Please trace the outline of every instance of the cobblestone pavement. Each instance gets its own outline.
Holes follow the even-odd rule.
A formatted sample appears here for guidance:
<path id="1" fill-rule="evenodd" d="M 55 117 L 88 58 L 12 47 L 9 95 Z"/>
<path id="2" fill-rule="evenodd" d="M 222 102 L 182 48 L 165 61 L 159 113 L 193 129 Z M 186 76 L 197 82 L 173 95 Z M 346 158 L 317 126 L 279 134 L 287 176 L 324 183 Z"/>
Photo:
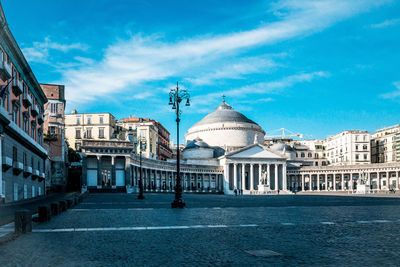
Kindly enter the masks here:
<path id="1" fill-rule="evenodd" d="M 136 195 L 118 194 L 90 194 L 81 204 L 46 223 L 34 224 L 34 232 L 20 237 L 0 246 L 0 266 L 29 265 L 54 266 L 125 266 L 129 265 L 148 266 L 170 265 L 177 266 L 210 266 L 217 265 L 228 266 L 299 265 L 332 266 L 343 265 L 348 266 L 375 265 L 400 266 L 400 221 L 399 198 L 384 198 L 294 195 L 284 196 L 242 196 L 238 197 L 219 195 L 183 195 L 188 207 L 182 210 L 173 210 L 169 208 L 173 194 L 146 194 L 146 200 L 140 201 L 136 199 Z M 245 251 L 270 250 L 281 255 L 266 257 L 256 257 Z"/>

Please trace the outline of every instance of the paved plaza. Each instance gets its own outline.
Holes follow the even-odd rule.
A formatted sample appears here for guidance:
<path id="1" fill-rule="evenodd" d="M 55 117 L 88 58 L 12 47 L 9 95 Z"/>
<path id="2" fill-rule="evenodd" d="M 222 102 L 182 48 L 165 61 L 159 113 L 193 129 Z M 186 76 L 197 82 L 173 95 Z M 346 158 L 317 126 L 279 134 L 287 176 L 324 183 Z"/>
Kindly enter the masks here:
<path id="1" fill-rule="evenodd" d="M 115 194 L 91 194 L 80 204 L 46 223 L 34 224 L 33 232 L 0 245 L 0 266 L 28 265 L 41 266 L 94 266 L 137 265 L 141 266 L 180 265 L 190 266 L 207 265 L 237 266 L 248 265 L 328 265 L 400 265 L 400 236 L 398 230 L 400 226 L 400 198 L 393 198 L 301 195 L 265 196 L 187 195 L 183 195 L 188 207 L 180 210 L 168 208 L 173 198 L 173 194 L 147 194 L 144 201 L 137 200 L 135 195 Z"/>

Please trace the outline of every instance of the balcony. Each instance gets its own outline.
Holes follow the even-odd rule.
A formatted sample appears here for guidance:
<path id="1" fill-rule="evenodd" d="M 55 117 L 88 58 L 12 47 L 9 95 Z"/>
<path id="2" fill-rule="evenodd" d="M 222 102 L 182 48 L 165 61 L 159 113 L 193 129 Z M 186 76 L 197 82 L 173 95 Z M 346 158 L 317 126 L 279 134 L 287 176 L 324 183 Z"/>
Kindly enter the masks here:
<path id="1" fill-rule="evenodd" d="M 0 64 L 0 78 L 4 81 L 5 81 L 11 78 L 11 66 L 7 63 L 4 61 L 3 60 Z"/>
<path id="2" fill-rule="evenodd" d="M 23 90 L 22 82 L 20 80 L 16 79 L 15 78 L 12 82 L 12 90 L 15 95 L 18 96 L 21 94 L 22 94 Z"/>
<path id="3" fill-rule="evenodd" d="M 24 169 L 24 176 L 26 177 L 32 174 L 32 167 L 28 166 L 25 166 Z"/>
<path id="4" fill-rule="evenodd" d="M 32 98 L 29 94 L 25 93 L 23 96 L 23 104 L 25 108 L 27 108 L 33 104 Z"/>
<path id="5" fill-rule="evenodd" d="M 35 116 L 39 115 L 39 109 L 37 105 L 33 105 L 31 111 L 32 116 L 37 117 Z"/>
<path id="6" fill-rule="evenodd" d="M 13 164 L 13 172 L 15 173 L 19 173 L 23 171 L 24 167 L 23 163 L 22 162 L 14 161 Z"/>
<path id="7" fill-rule="evenodd" d="M 38 119 L 38 124 L 41 124 L 39 125 L 43 124 L 44 120 L 43 114 L 40 114 L 37 119 Z"/>
<path id="8" fill-rule="evenodd" d="M 35 180 L 36 178 L 40 177 L 40 173 L 39 170 L 34 170 L 32 176 L 32 180 Z"/>
<path id="9" fill-rule="evenodd" d="M 4 156 L 2 158 L 2 164 L 4 169 L 8 169 L 13 166 L 13 162 L 12 158 Z"/>
<path id="10" fill-rule="evenodd" d="M 39 182 L 43 181 L 45 178 L 45 173 L 40 173 L 39 178 Z"/>

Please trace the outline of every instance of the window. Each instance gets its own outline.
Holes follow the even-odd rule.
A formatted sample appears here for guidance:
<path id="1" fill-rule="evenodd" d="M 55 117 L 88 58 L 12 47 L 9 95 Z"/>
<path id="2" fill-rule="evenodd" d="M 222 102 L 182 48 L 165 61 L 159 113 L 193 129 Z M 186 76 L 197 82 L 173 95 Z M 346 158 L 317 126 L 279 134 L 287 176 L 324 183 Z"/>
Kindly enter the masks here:
<path id="1" fill-rule="evenodd" d="M 51 103 L 50 106 L 50 112 L 53 114 L 57 113 L 57 103 Z"/>
<path id="2" fill-rule="evenodd" d="M 23 118 L 23 128 L 24 132 L 28 132 L 28 118 L 29 117 L 25 116 Z"/>
<path id="3" fill-rule="evenodd" d="M 79 125 L 80 125 L 80 117 L 77 117 L 76 120 L 76 124 Z"/>
<path id="4" fill-rule="evenodd" d="M 315 162 L 315 166 L 318 166 L 318 162 Z"/>
<path id="5" fill-rule="evenodd" d="M 357 152 L 358 149 L 358 145 L 357 144 L 355 148 Z"/>
<path id="6" fill-rule="evenodd" d="M 36 197 L 35 196 L 35 186 L 32 186 L 32 198 Z"/>
<path id="7" fill-rule="evenodd" d="M 18 184 L 16 183 L 14 183 L 14 201 L 17 201 L 18 199 Z"/>
<path id="8" fill-rule="evenodd" d="M 24 199 L 27 199 L 27 186 L 28 185 L 24 184 Z"/>
<path id="9" fill-rule="evenodd" d="M 367 160 L 367 154 L 364 154 L 364 160 Z"/>
<path id="10" fill-rule="evenodd" d="M 359 158 L 359 154 L 356 154 L 355 157 L 357 161 Z"/>
<path id="11" fill-rule="evenodd" d="M 31 125 L 31 136 L 34 140 L 36 137 L 36 126 L 35 122 L 32 122 Z"/>
<path id="12" fill-rule="evenodd" d="M 34 168 L 34 159 L 32 155 L 31 160 L 31 165 L 33 171 Z"/>
<path id="13" fill-rule="evenodd" d="M 103 124 L 103 117 L 99 117 L 99 123 L 102 124 Z"/>
<path id="14" fill-rule="evenodd" d="M 14 145 L 13 150 L 13 163 L 17 162 L 18 157 L 17 153 L 17 149 Z"/>
<path id="15" fill-rule="evenodd" d="M 86 138 L 90 138 L 88 139 L 92 138 L 92 129 L 87 129 L 86 132 Z"/>
<path id="16" fill-rule="evenodd" d="M 76 129 L 75 139 L 76 138 L 81 138 L 81 130 L 80 129 Z"/>
<path id="17" fill-rule="evenodd" d="M 145 139 L 146 137 L 146 130 L 142 130 L 141 129 L 140 134 L 141 139 Z"/>
<path id="18" fill-rule="evenodd" d="M 104 128 L 99 128 L 99 138 L 104 138 Z"/>
<path id="19" fill-rule="evenodd" d="M 40 165 L 40 160 L 38 160 L 37 169 L 40 173 L 40 168 L 41 170 Z"/>
<path id="20" fill-rule="evenodd" d="M 302 151 L 301 156 L 303 159 L 305 156 L 305 155 Z"/>
<path id="21" fill-rule="evenodd" d="M 2 184 L 2 191 L 1 193 L 4 197 L 5 195 L 5 191 L 6 183 L 3 179 Z"/>
<path id="22" fill-rule="evenodd" d="M 363 150 L 367 150 L 368 146 L 367 148 L 367 145 L 364 145 L 363 148 Z"/>
<path id="23" fill-rule="evenodd" d="M 87 120 L 87 124 L 91 124 L 91 117 L 88 117 Z"/>
<path id="24" fill-rule="evenodd" d="M 50 126 L 49 128 L 50 134 L 55 134 L 56 132 L 56 127 L 54 126 Z"/>
<path id="25" fill-rule="evenodd" d="M 27 156 L 26 152 L 23 152 L 23 163 L 24 167 L 27 166 Z"/>
<path id="26" fill-rule="evenodd" d="M 312 157 L 312 153 L 308 153 L 308 156 L 309 158 Z"/>
<path id="27" fill-rule="evenodd" d="M 316 152 L 315 154 L 315 157 L 316 159 L 320 157 L 319 156 Z"/>
<path id="28" fill-rule="evenodd" d="M 13 122 L 16 124 L 18 124 L 19 112 L 19 107 L 17 103 L 16 105 L 16 101 L 13 105 Z"/>

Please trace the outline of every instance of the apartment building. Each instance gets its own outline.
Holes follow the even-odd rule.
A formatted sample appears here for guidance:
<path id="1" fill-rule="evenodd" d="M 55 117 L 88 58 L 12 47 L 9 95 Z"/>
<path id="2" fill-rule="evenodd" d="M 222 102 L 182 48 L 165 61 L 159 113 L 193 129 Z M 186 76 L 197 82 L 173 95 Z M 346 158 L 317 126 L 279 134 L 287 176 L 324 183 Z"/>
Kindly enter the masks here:
<path id="1" fill-rule="evenodd" d="M 170 134 L 168 130 L 160 123 L 158 121 L 147 118 L 142 118 L 132 116 L 128 118 L 123 118 L 119 120 L 118 125 L 122 131 L 126 131 L 131 133 L 133 138 L 135 136 L 143 142 L 145 143 L 145 148 L 143 152 L 147 158 L 152 158 L 162 160 L 166 160 L 172 157 L 172 152 L 170 148 Z M 137 150 L 140 148 L 136 148 Z M 136 151 L 137 153 L 140 151 Z"/>
<path id="2" fill-rule="evenodd" d="M 296 161 L 300 161 L 303 162 L 303 166 L 324 166 L 328 165 L 328 160 L 326 155 L 325 144 L 326 141 L 321 139 L 315 139 L 313 140 L 299 140 L 291 141 L 290 144 L 293 148 L 296 153 Z"/>
<path id="3" fill-rule="evenodd" d="M 90 140 L 109 140 L 118 138 L 117 131 L 117 126 L 115 117 L 109 113 L 79 113 L 74 109 L 71 114 L 65 114 L 65 137 L 67 141 L 69 146 L 74 149 L 80 151 L 82 145 L 82 141 L 87 139 Z"/>
<path id="4" fill-rule="evenodd" d="M 392 126 L 377 130 L 371 137 L 371 163 L 387 163 L 396 162 L 400 161 L 400 158 L 395 156 L 400 155 L 400 147 L 398 143 L 400 142 L 399 135 L 400 137 L 400 124 Z"/>
<path id="5" fill-rule="evenodd" d="M 366 164 L 371 163 L 371 149 L 370 145 L 371 135 L 368 131 L 354 130 L 350 130 L 348 131 L 344 131 L 338 134 L 328 137 L 326 141 L 326 153 L 328 161 L 330 165 L 349 165 Z"/>
<path id="6" fill-rule="evenodd" d="M 65 98 L 65 89 L 64 85 L 46 84 L 41 84 L 42 89 L 49 101 L 44 106 L 44 121 L 43 125 L 44 141 L 44 146 L 48 153 L 50 161 L 50 174 L 46 182 L 47 191 L 59 191 L 65 189 L 67 185 L 68 169 L 66 165 L 68 158 L 68 147 L 65 140 L 65 107 L 66 103 Z"/>
<path id="7" fill-rule="evenodd" d="M 2 7 L 0 3 L 0 45 L 0 202 L 11 202 L 36 197 L 45 193 L 46 166 L 47 152 L 43 147 L 43 128 L 44 116 L 43 118 L 44 104 L 48 101 L 29 65 L 11 32 L 8 26 Z"/>

